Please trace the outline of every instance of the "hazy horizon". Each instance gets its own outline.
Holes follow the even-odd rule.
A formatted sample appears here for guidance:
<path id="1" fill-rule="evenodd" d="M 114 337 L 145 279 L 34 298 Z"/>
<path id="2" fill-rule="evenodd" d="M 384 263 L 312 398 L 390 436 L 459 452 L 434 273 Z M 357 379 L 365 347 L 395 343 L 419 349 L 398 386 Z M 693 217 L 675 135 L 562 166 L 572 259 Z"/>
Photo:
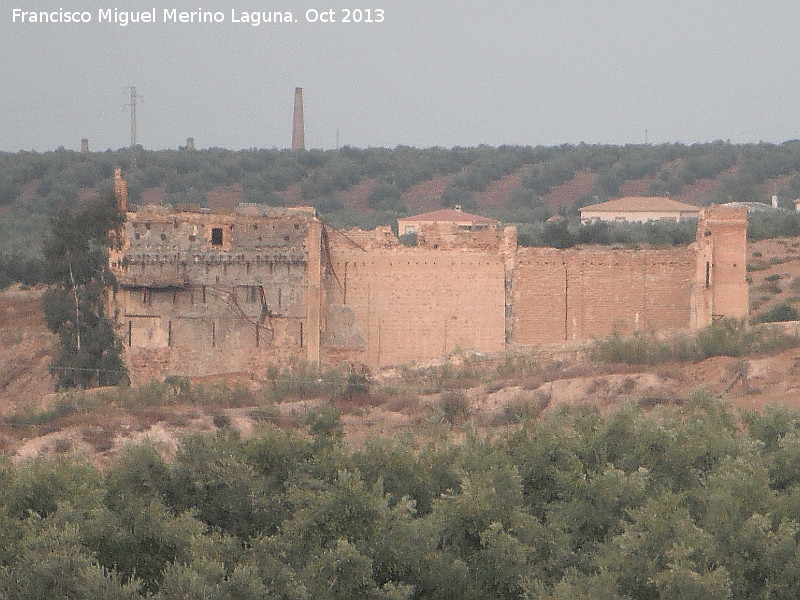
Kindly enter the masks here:
<path id="1" fill-rule="evenodd" d="M 198 148 L 287 148 L 290 143 L 294 87 L 304 87 L 306 147 L 328 149 L 347 145 L 355 147 L 518 145 L 699 143 L 722 140 L 734 143 L 781 142 L 800 137 L 800 118 L 792 100 L 800 93 L 796 62 L 800 3 L 783 0 L 765 5 L 753 2 L 681 1 L 667 5 L 623 1 L 536 3 L 501 1 L 488 8 L 451 1 L 360 5 L 362 23 L 309 23 L 305 11 L 331 8 L 337 21 L 357 5 L 336 1 L 324 6 L 293 0 L 265 7 L 252 0 L 220 0 L 201 6 L 134 0 L 117 11 L 154 12 L 156 23 L 127 24 L 99 21 L 115 8 L 102 0 L 76 0 L 71 6 L 41 0 L 34 6 L 17 5 L 0 11 L 0 50 L 6 58 L 0 68 L 5 85 L 0 95 L 4 116 L 0 142 L 1 151 L 79 149 L 81 138 L 89 138 L 91 151 L 126 148 L 130 142 L 130 114 L 122 109 L 130 98 L 125 86 L 135 86 L 144 100 L 138 106 L 138 141 L 145 149 L 175 149 L 192 136 Z M 23 23 L 14 11 L 81 11 L 92 19 L 86 23 Z M 172 10 L 222 14 L 222 23 L 163 22 Z M 241 23 L 244 12 L 291 12 L 296 23 Z M 383 23 L 363 23 L 367 9 L 372 20 L 383 10 Z"/>

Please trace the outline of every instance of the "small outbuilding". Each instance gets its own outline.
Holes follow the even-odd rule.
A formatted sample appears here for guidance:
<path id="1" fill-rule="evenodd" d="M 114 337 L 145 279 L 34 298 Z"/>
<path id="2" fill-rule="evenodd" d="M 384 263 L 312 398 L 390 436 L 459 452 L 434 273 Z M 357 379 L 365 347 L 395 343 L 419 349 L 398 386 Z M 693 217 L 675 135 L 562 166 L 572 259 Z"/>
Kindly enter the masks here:
<path id="1" fill-rule="evenodd" d="M 597 221 L 624 222 L 641 222 L 665 220 L 678 222 L 683 220 L 699 218 L 700 207 L 676 201 L 666 197 L 636 196 L 638 197 L 624 197 L 581 208 L 581 222 L 585 224 Z"/>
<path id="2" fill-rule="evenodd" d="M 461 206 L 456 204 L 455 209 L 444 209 L 398 219 L 398 234 L 403 235 L 420 233 L 424 227 L 442 224 L 453 225 L 464 231 L 476 231 L 494 229 L 499 226 L 500 221 L 462 211 Z"/>

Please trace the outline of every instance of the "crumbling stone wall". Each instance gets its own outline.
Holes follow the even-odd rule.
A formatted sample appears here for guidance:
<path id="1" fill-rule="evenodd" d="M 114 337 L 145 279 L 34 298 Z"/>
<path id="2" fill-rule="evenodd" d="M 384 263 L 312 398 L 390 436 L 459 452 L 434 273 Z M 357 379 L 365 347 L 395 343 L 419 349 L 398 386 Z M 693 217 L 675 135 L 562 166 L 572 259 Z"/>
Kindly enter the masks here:
<path id="1" fill-rule="evenodd" d="M 722 316 L 747 317 L 747 286 L 745 276 L 747 212 L 717 207 L 707 209 L 700 221 L 696 242 L 684 247 L 629 249 L 602 247 L 583 247 L 561 250 L 550 248 L 517 248 L 515 229 L 458 233 L 453 227 L 429 228 L 419 238 L 419 248 L 386 247 L 382 236 L 331 237 L 333 277 L 327 280 L 327 330 L 322 334 L 324 356 L 332 362 L 356 359 L 373 367 L 439 357 L 461 348 L 489 352 L 508 347 L 569 342 L 638 331 L 692 331 Z"/>
<path id="2" fill-rule="evenodd" d="M 128 360 L 135 378 L 176 373 L 191 375 L 232 372 L 263 372 L 270 364 L 319 359 L 319 293 L 321 226 L 312 211 L 261 209 L 245 209 L 238 214 L 222 215 L 198 212 L 175 212 L 156 206 L 129 215 L 122 237 L 122 245 L 111 253 L 111 266 L 120 285 L 111 298 Z"/>
<path id="3" fill-rule="evenodd" d="M 299 361 L 330 364 L 357 362 L 373 367 L 437 358 L 459 350 L 494 352 L 512 346 L 560 343 L 604 336 L 614 332 L 695 330 L 722 316 L 747 316 L 747 286 L 745 278 L 747 214 L 741 210 L 709 207 L 700 218 L 696 242 L 689 246 L 639 250 L 586 247 L 565 250 L 517 247 L 515 229 L 468 232 L 425 230 L 418 247 L 404 247 L 387 228 L 371 232 L 339 232 L 323 226 L 312 209 L 274 209 L 250 206 L 229 215 L 154 207 L 130 214 L 118 247 L 111 254 L 111 266 L 121 284 L 111 299 L 134 379 L 180 374 L 193 375 L 234 372 L 265 373 L 270 366 Z"/>

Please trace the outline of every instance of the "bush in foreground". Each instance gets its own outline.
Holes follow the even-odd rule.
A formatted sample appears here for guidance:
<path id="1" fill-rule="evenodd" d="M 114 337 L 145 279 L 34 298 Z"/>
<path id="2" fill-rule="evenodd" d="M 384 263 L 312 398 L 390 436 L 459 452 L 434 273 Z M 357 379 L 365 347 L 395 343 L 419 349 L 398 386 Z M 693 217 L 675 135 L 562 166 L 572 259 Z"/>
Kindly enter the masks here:
<path id="1" fill-rule="evenodd" d="M 748 327 L 745 322 L 727 318 L 722 319 L 699 331 L 694 336 L 678 335 L 666 338 L 659 337 L 654 333 L 636 333 L 632 336 L 626 337 L 616 334 L 596 342 L 591 352 L 591 358 L 599 362 L 650 365 L 656 365 L 671 362 L 695 362 L 714 356 L 729 356 L 736 357 L 768 352 L 775 352 L 800 346 L 800 337 L 781 330 L 768 327 Z"/>

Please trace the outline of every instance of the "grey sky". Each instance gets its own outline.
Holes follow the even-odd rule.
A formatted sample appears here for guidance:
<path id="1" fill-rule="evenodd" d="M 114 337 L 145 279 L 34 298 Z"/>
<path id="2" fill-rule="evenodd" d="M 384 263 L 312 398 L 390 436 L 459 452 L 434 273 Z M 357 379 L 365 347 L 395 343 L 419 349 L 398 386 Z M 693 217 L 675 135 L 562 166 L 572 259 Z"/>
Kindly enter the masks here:
<path id="1" fill-rule="evenodd" d="M 0 11 L 1 151 L 78 148 L 82 137 L 90 138 L 92 150 L 125 147 L 130 141 L 125 86 L 136 85 L 144 100 L 139 109 L 139 143 L 150 149 L 175 148 L 192 135 L 199 147 L 288 147 L 294 86 L 304 87 L 307 147 L 333 148 L 338 128 L 341 143 L 356 146 L 441 146 L 489 144 L 643 143 L 647 127 L 650 142 L 781 141 L 800 137 L 800 4 L 797 0 L 615 1 L 500 0 L 492 2 L 371 0 L 354 2 L 306 0 L 122 0 L 3 0 Z M 225 24 L 147 24 L 122 26 L 97 22 L 99 8 L 132 11 L 155 9 L 160 22 L 164 9 L 222 11 Z M 383 9 L 383 24 L 305 23 L 306 9 L 334 9 L 339 20 L 345 7 Z M 30 11 L 65 9 L 90 12 L 93 22 L 85 24 L 12 24 L 12 8 Z M 298 23 L 251 25 L 230 23 L 232 11 L 292 11 Z"/>

